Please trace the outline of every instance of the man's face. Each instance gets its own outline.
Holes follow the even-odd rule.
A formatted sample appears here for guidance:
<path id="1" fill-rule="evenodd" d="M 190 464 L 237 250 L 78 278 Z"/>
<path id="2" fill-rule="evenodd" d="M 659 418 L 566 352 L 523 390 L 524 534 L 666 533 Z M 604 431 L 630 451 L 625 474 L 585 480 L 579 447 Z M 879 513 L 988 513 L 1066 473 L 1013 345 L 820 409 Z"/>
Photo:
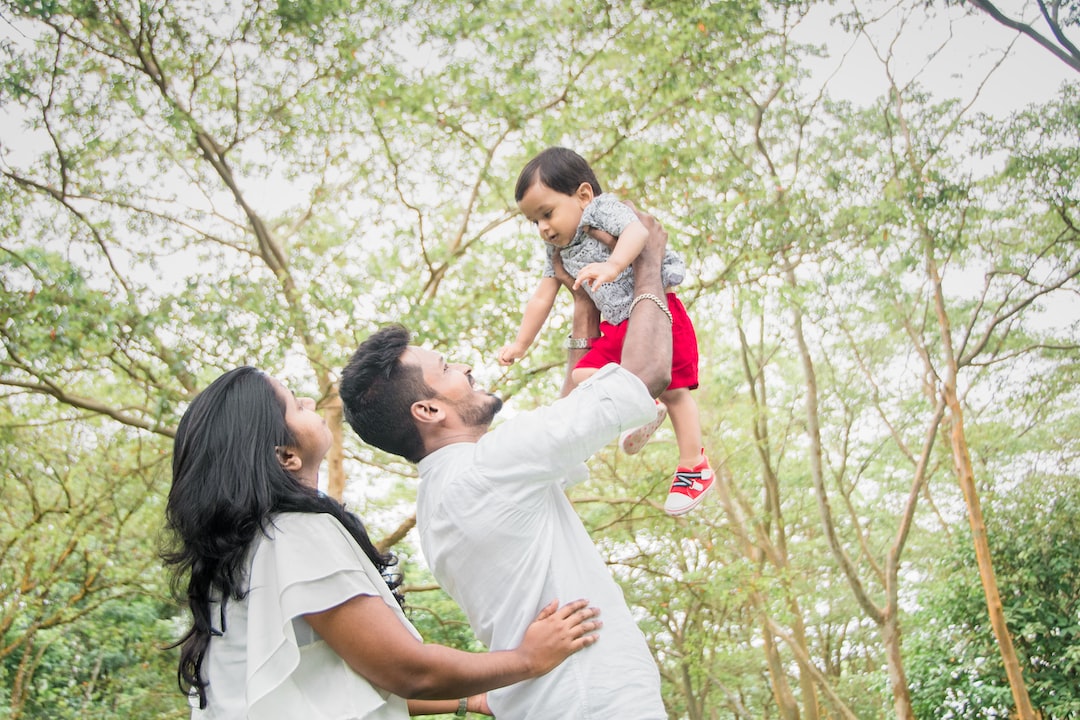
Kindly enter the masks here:
<path id="1" fill-rule="evenodd" d="M 475 427 L 487 427 L 504 404 L 500 398 L 475 385 L 470 366 L 464 364 L 448 363 L 441 354 L 411 345 L 402 356 L 403 363 L 420 365 L 425 382 L 437 393 L 437 397 L 449 403 L 465 425 Z"/>

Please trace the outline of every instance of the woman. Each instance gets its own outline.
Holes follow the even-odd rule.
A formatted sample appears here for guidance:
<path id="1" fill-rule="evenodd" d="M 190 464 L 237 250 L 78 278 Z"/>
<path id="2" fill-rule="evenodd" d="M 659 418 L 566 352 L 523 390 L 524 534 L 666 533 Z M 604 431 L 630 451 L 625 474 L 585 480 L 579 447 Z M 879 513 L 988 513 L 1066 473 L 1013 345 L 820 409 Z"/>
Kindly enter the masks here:
<path id="1" fill-rule="evenodd" d="M 174 570 L 174 590 L 186 582 L 193 625 L 180 642 L 179 684 L 192 700 L 192 718 L 403 718 L 410 714 L 489 712 L 482 692 L 546 673 L 571 654 L 595 642 L 598 611 L 582 599 L 559 608 L 555 601 L 541 612 L 516 650 L 490 653 L 469 653 L 423 642 L 403 614 L 395 588 L 401 581 L 387 571 L 396 561 L 375 549 L 359 519 L 317 490 L 317 471 L 331 443 L 330 431 L 309 398 L 298 398 L 273 378 L 250 366 L 226 372 L 195 398 L 179 424 L 174 443 L 173 480 L 165 515 L 174 543 L 162 557 Z"/>

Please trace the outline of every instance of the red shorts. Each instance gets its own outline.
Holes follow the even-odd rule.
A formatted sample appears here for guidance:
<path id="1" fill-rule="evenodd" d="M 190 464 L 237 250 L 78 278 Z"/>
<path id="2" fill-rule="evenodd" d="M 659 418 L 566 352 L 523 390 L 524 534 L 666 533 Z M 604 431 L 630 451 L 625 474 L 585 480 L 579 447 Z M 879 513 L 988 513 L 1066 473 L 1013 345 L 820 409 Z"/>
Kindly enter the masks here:
<path id="1" fill-rule="evenodd" d="M 698 376 L 699 354 L 695 330 L 683 305 L 674 293 L 666 293 L 668 308 L 673 315 L 672 336 L 672 355 L 671 382 L 667 389 L 687 388 L 692 390 L 698 387 Z M 592 347 L 574 367 L 581 368 L 600 368 L 611 362 L 621 363 L 622 348 L 629 322 L 613 325 L 601 320 L 600 327 L 602 336 L 594 341 Z"/>

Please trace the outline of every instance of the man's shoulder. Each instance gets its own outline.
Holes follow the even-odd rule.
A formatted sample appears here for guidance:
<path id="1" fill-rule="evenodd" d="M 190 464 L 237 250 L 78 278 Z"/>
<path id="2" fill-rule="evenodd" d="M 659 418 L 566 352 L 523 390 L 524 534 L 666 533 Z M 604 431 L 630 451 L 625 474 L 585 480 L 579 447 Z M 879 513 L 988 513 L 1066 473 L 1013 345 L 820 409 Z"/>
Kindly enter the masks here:
<path id="1" fill-rule="evenodd" d="M 452 472 L 468 462 L 467 458 L 471 456 L 478 442 L 472 442 L 455 442 L 441 447 L 431 452 L 420 460 L 416 465 L 419 476 L 422 480 L 430 476 L 439 475 L 446 472 Z"/>

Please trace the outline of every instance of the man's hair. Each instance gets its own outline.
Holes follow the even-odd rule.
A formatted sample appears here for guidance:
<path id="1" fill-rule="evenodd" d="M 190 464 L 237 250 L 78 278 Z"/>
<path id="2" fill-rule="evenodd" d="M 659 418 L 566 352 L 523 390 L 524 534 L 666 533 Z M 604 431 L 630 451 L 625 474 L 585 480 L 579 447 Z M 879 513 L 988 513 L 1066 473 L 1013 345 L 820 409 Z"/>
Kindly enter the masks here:
<path id="1" fill-rule="evenodd" d="M 595 174 L 585 159 L 570 149 L 559 147 L 550 147 L 539 154 L 527 163 L 520 174 L 515 187 L 515 201 L 520 202 L 528 190 L 538 181 L 555 191 L 568 195 L 573 195 L 582 183 L 588 182 L 591 186 L 595 197 L 603 192 Z"/>
<path id="2" fill-rule="evenodd" d="M 394 324 L 378 330 L 361 343 L 342 372 L 339 390 L 347 422 L 364 442 L 415 463 L 425 455 L 423 441 L 411 413 L 411 407 L 416 401 L 435 397 L 437 393 L 424 381 L 422 371 L 418 365 L 407 365 L 401 362 L 402 355 L 409 345 L 410 333 L 403 325 Z"/>

